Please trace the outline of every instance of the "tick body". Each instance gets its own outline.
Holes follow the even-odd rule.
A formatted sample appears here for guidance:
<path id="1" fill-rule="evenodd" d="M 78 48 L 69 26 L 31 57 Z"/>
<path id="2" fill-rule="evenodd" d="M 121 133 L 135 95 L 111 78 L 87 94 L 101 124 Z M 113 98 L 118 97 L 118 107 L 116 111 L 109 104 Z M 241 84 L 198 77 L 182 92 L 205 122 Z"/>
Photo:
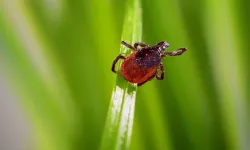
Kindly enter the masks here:
<path id="1" fill-rule="evenodd" d="M 163 80 L 164 78 L 164 69 L 163 65 L 161 61 L 162 58 L 168 56 L 176 56 L 180 55 L 186 51 L 186 48 L 180 48 L 175 51 L 171 52 L 164 52 L 165 49 L 169 47 L 169 45 L 167 42 L 163 41 L 153 46 L 150 46 L 140 42 L 134 43 L 134 46 L 130 45 L 122 40 L 121 44 L 133 50 L 133 53 L 126 57 L 122 55 L 118 55 L 114 61 L 112 66 L 112 70 L 115 74 L 116 73 L 115 68 L 115 66 L 119 59 L 123 59 L 124 61 L 122 62 L 121 69 L 120 71 L 125 80 L 132 83 L 137 83 L 138 86 L 140 86 L 152 79 L 155 78 L 159 80 Z"/>

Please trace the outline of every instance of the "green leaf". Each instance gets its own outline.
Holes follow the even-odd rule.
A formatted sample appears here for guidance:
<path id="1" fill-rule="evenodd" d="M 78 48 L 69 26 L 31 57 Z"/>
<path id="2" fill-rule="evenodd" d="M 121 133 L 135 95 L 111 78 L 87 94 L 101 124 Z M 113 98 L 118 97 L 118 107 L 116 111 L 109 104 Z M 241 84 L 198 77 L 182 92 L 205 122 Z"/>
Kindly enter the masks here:
<path id="1" fill-rule="evenodd" d="M 136 96 L 137 85 L 131 84 L 124 80 L 122 76 L 118 72 L 116 80 L 116 83 L 114 87 L 108 113 L 105 127 L 102 140 L 101 150 L 108 150 L 117 149 L 121 150 L 125 149 L 129 149 L 131 139 L 133 123 L 134 115 L 134 111 Z M 140 5 L 140 0 L 129 0 L 127 6 L 127 11 L 125 17 L 122 36 L 122 40 L 123 40 L 129 43 L 133 43 L 141 40 L 142 32 L 142 22 L 141 15 L 142 11 Z M 132 51 L 122 45 L 121 48 L 120 53 L 127 55 Z M 116 66 L 120 66 L 121 62 L 120 64 Z"/>

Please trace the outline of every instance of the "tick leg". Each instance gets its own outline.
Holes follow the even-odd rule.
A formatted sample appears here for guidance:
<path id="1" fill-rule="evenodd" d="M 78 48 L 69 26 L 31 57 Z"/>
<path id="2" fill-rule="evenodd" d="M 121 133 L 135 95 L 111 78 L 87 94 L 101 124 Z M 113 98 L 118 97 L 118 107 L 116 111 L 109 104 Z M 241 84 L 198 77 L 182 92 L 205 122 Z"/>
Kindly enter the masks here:
<path id="1" fill-rule="evenodd" d="M 120 54 L 120 56 L 119 54 L 113 62 L 112 67 L 111 71 L 112 70 L 115 74 L 116 73 L 115 68 L 115 66 L 119 59 L 125 59 L 125 57 L 124 56 Z"/>
<path id="2" fill-rule="evenodd" d="M 160 63 L 161 76 L 159 76 L 156 74 L 155 76 L 157 80 L 163 80 L 164 78 L 164 68 L 162 63 Z"/>
<path id="3" fill-rule="evenodd" d="M 122 41 L 121 44 L 133 50 L 133 51 L 137 51 L 137 49 L 131 45 L 127 43 L 124 41 Z"/>
<path id="4" fill-rule="evenodd" d="M 180 55 L 186 51 L 188 49 L 184 48 L 181 48 L 177 49 L 177 50 L 172 52 L 168 52 L 164 53 L 161 57 L 172 56 L 176 56 Z"/>
<path id="5" fill-rule="evenodd" d="M 142 42 L 136 42 L 135 44 L 134 42 L 134 47 L 137 49 L 138 46 L 145 47 L 149 46 Z"/>

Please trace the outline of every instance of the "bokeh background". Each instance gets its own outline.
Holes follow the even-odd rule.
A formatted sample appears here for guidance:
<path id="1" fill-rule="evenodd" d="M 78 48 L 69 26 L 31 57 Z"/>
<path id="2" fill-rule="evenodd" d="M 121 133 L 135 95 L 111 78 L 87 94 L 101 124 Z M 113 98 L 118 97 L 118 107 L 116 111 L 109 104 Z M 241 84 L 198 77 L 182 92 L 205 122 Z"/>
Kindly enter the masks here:
<path id="1" fill-rule="evenodd" d="M 0 0 L 0 139 L 0 150 L 92 150 L 99 149 L 111 95 L 116 75 L 110 71 L 112 62 L 119 52 L 124 16 L 126 9 L 126 1 L 104 0 L 79 1 L 63 0 Z M 250 150 L 250 71 L 249 67 L 250 61 L 249 41 L 250 37 L 250 1 L 246 0 L 153 0 L 141 0 L 141 6 L 143 21 L 143 41 L 152 45 L 165 39 L 170 45 L 169 51 L 182 47 L 187 47 L 188 51 L 180 57 L 170 57 L 163 60 L 166 74 L 164 81 L 153 80 L 138 88 L 135 109 L 134 124 L 130 150 Z"/>

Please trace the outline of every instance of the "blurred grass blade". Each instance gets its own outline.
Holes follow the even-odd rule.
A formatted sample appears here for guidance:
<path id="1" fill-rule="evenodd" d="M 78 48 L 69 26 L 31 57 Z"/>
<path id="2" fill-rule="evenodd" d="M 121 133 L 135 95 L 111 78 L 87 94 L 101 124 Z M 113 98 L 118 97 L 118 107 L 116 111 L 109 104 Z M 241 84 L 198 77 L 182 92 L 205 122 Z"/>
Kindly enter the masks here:
<path id="1" fill-rule="evenodd" d="M 244 89 L 246 83 L 244 80 L 246 79 L 243 67 L 244 59 L 242 53 L 235 51 L 241 47 L 239 36 L 238 38 L 237 34 L 238 26 L 236 26 L 236 19 L 234 15 L 235 13 L 232 8 L 236 6 L 229 1 L 223 4 L 223 9 L 218 5 L 218 1 L 208 1 L 206 10 L 209 11 L 212 7 L 215 13 L 207 13 L 206 20 L 207 18 L 207 22 L 215 22 L 211 26 L 206 26 L 207 30 L 209 46 L 211 47 L 211 51 L 209 51 L 212 61 L 212 67 L 214 70 L 214 75 L 217 83 L 216 87 L 219 92 L 219 96 L 221 105 L 221 113 L 223 117 L 222 119 L 224 127 L 223 129 L 226 135 L 225 138 L 229 150 L 248 149 L 247 146 L 247 132 L 246 125 L 247 119 L 244 114 L 246 114 L 245 102 L 247 99 L 247 95 Z M 227 54 L 225 58 L 225 48 Z"/>
<path id="2" fill-rule="evenodd" d="M 131 139 L 133 122 L 136 93 L 137 88 L 136 85 L 129 84 L 127 81 L 125 81 L 118 73 L 116 81 L 116 84 L 113 90 L 111 101 L 104 131 L 102 140 L 101 149 L 106 150 L 118 149 L 120 150 L 129 148 Z M 122 40 L 123 40 L 129 43 L 133 43 L 141 40 L 142 29 L 141 10 L 140 4 L 139 0 L 128 0 L 127 7 L 127 12 L 125 16 L 124 24 L 123 29 Z M 120 53 L 127 55 L 132 51 L 121 45 L 121 49 Z"/>
<path id="3" fill-rule="evenodd" d="M 28 7 L 21 1 L 5 1 L 3 15 L 0 16 L 0 27 L 1 25 L 0 37 L 3 48 L 0 52 L 1 58 L 0 58 L 3 63 L 3 71 L 6 76 L 6 80 L 10 84 L 12 92 L 16 94 L 21 103 L 21 107 L 25 108 L 25 112 L 30 120 L 30 122 L 34 127 L 33 131 L 35 135 L 33 143 L 37 143 L 35 145 L 31 144 L 31 149 L 44 150 L 42 149 L 51 150 L 65 150 L 69 148 L 69 137 L 72 120 L 72 116 L 71 112 L 73 105 L 72 100 L 69 94 L 69 91 L 61 74 L 62 74 L 56 61 L 50 52 L 51 51 L 49 44 L 46 43 L 45 36 L 43 37 L 41 30 L 37 27 Z"/>

